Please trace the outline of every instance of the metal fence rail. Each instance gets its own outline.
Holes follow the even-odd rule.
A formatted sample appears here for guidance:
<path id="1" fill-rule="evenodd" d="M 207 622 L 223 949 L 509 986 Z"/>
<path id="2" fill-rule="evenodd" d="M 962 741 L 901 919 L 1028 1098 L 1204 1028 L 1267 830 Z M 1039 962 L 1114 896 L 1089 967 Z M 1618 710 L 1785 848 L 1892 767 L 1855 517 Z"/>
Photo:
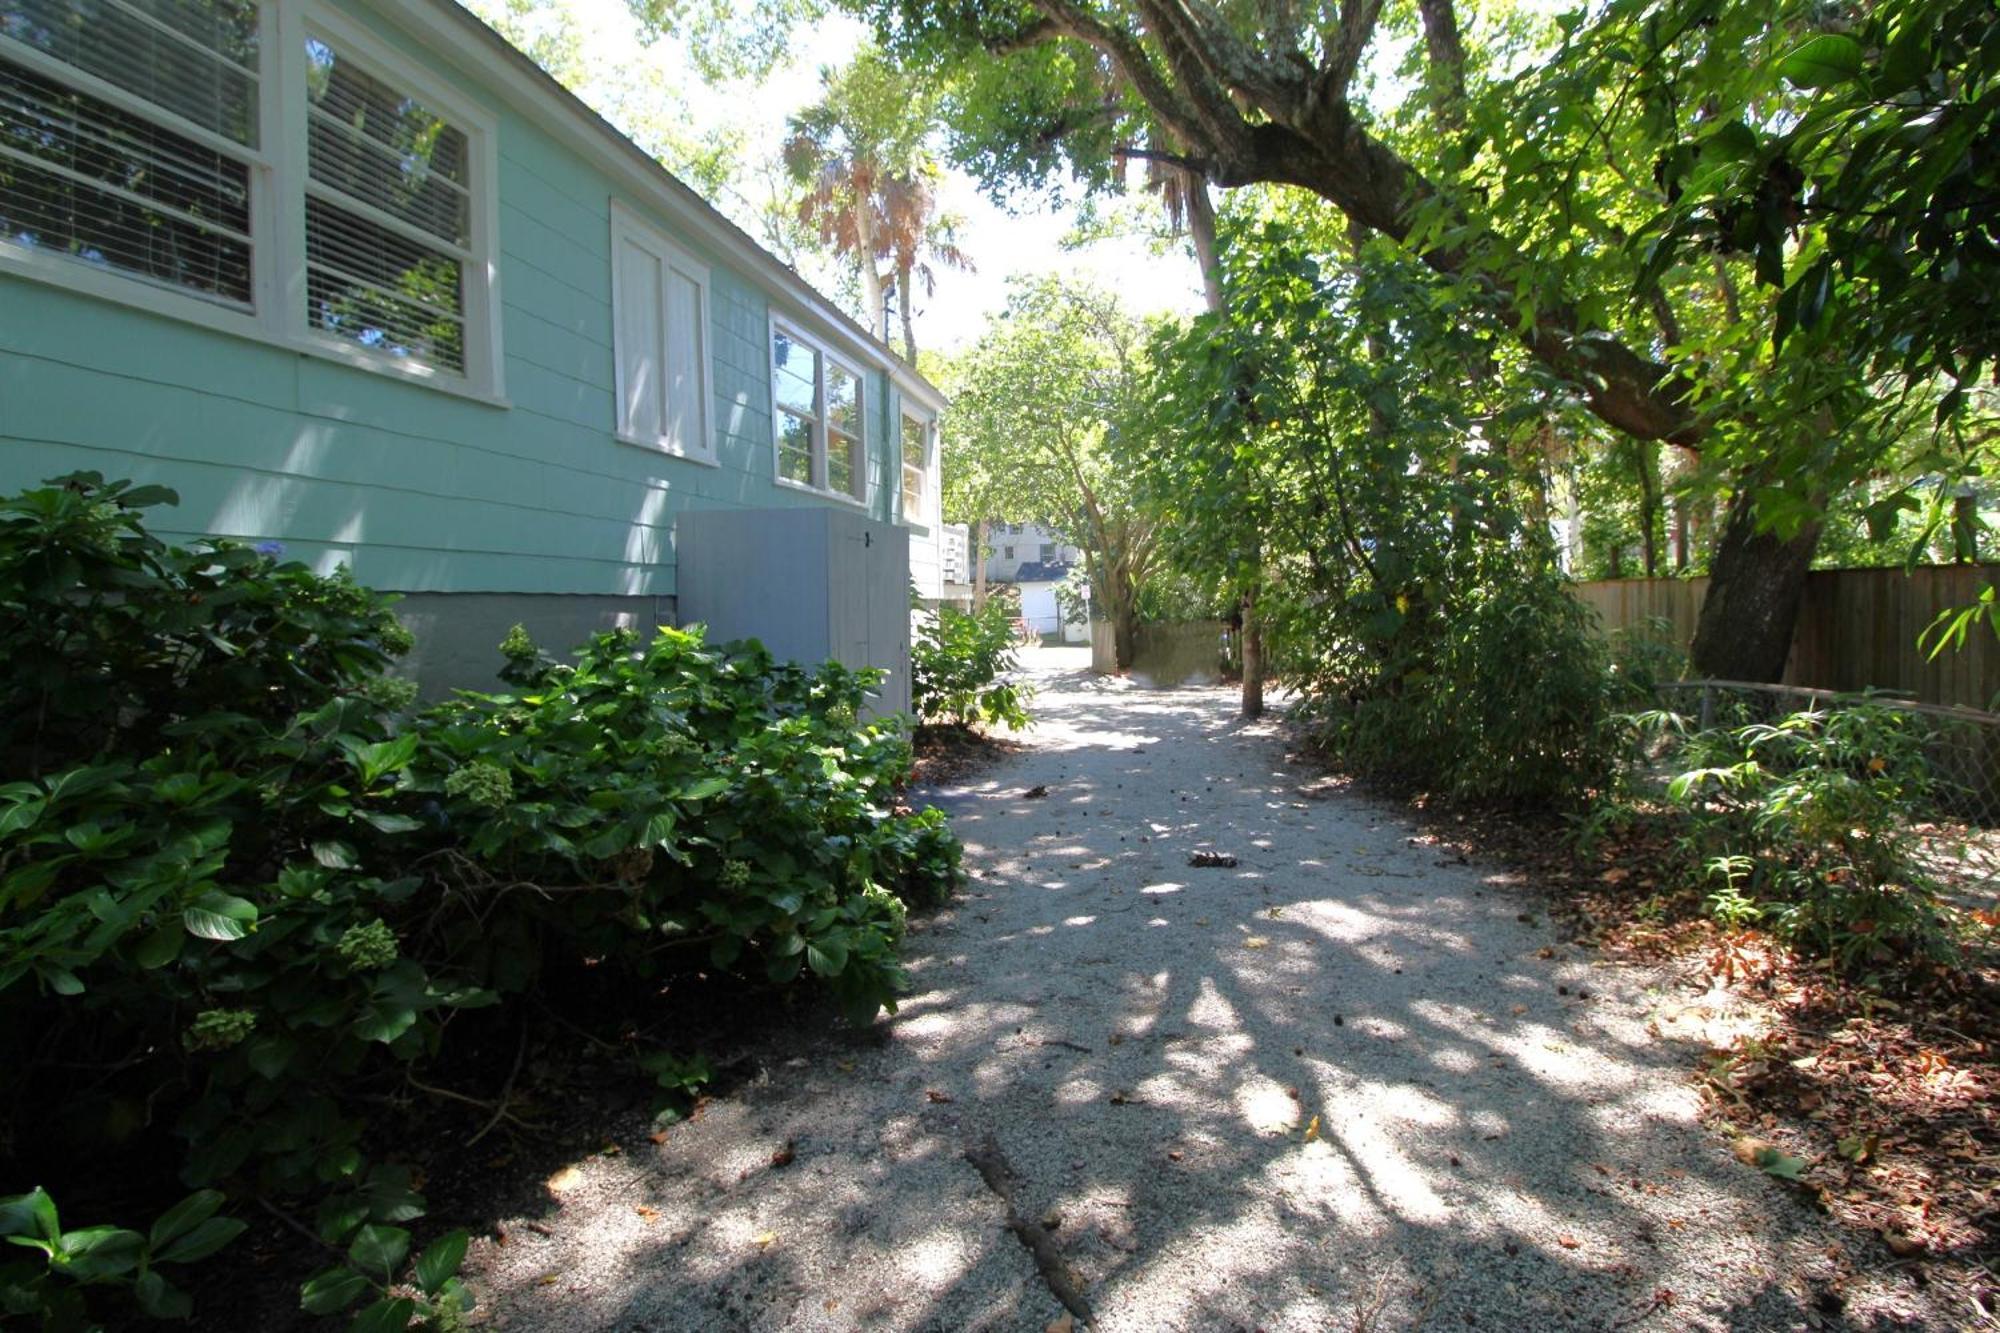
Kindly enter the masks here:
<path id="1" fill-rule="evenodd" d="M 1933 816 L 1987 828 L 2000 830 L 2000 715 L 1966 707 L 1925 704 L 1878 693 L 1854 694 L 1802 687 L 1721 680 L 1686 680 L 1659 685 L 1662 707 L 1688 718 L 1698 729 L 1733 728 L 1775 721 L 1790 714 L 1811 709 L 1830 711 L 1865 703 L 1906 713 L 1921 734 L 1923 750 L 1933 778 Z"/>

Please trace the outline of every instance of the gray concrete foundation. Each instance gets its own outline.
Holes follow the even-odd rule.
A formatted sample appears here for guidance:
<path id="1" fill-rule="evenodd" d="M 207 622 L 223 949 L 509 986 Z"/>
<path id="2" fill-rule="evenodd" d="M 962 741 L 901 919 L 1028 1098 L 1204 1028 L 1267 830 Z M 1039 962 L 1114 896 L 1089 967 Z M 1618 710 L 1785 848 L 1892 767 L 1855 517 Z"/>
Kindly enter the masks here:
<path id="1" fill-rule="evenodd" d="M 452 689 L 507 690 L 497 673 L 504 663 L 498 646 L 514 624 L 522 624 L 537 644 L 552 655 L 563 659 L 594 633 L 620 627 L 634 630 L 645 640 L 661 625 L 674 625 L 675 600 L 670 597 L 556 594 L 460 593 L 407 593 L 392 609 L 417 640 L 413 651 L 401 662 L 398 673 L 415 679 L 425 700 L 448 697 Z"/>

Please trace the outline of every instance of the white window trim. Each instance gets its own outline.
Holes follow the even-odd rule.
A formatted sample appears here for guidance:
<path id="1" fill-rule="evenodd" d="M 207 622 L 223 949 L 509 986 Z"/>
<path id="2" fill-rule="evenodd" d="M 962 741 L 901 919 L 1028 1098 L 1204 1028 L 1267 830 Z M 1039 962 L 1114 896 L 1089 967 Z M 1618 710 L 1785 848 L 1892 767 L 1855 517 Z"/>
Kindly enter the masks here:
<path id="1" fill-rule="evenodd" d="M 440 76 L 402 56 L 383 40 L 314 0 L 263 0 L 260 10 L 259 149 L 234 145 L 230 151 L 250 163 L 252 260 L 251 286 L 256 310 L 248 312 L 132 274 L 94 267 L 0 238 L 0 271 L 125 306 L 369 371 L 505 408 L 499 267 L 497 119 L 486 108 L 461 96 Z M 466 133 L 473 172 L 470 259 L 464 262 L 466 365 L 464 374 L 394 358 L 307 328 L 304 194 L 308 172 L 305 103 L 305 39 L 319 34 L 344 57 L 443 113 Z M 0 55 L 195 140 L 214 139 L 164 109 L 2 34 Z"/>
<path id="2" fill-rule="evenodd" d="M 901 405 L 899 420 L 899 463 L 896 494 L 899 522 L 926 535 L 938 524 L 932 515 L 939 502 L 939 468 L 936 414 L 924 412 L 906 398 Z M 904 511 L 904 490 L 902 484 L 902 467 L 907 466 L 909 443 L 907 425 L 913 422 L 919 425 L 922 437 L 923 457 L 921 464 L 924 486 L 922 498 L 924 513 L 916 517 Z"/>
<path id="3" fill-rule="evenodd" d="M 632 209 L 613 198 L 610 205 L 611 233 L 615 437 L 621 442 L 705 466 L 720 467 L 714 418 L 713 360 L 710 315 L 710 267 L 667 238 Z M 633 432 L 626 417 L 625 361 L 616 344 L 623 325 L 622 310 L 625 296 L 618 278 L 619 247 L 627 240 L 637 240 L 695 283 L 697 294 L 696 320 L 699 328 L 700 451 L 687 449 L 664 435 L 649 438 Z M 659 313 L 663 328 L 666 316 L 664 309 Z"/>
<path id="4" fill-rule="evenodd" d="M 773 479 L 778 486 L 823 498 L 830 498 L 864 510 L 869 509 L 869 434 L 870 388 L 867 374 L 844 358 L 834 355 L 822 340 L 809 335 L 791 321 L 773 314 L 768 321 L 765 355 L 770 396 Z M 813 483 L 809 485 L 783 476 L 781 451 L 782 413 L 776 399 L 776 371 L 773 345 L 779 332 L 817 354 L 815 396 L 816 408 L 811 437 Z M 861 491 L 859 495 L 832 488 L 827 480 L 831 436 L 826 401 L 826 383 L 828 367 L 835 367 L 855 377 L 860 428 L 856 474 Z"/>

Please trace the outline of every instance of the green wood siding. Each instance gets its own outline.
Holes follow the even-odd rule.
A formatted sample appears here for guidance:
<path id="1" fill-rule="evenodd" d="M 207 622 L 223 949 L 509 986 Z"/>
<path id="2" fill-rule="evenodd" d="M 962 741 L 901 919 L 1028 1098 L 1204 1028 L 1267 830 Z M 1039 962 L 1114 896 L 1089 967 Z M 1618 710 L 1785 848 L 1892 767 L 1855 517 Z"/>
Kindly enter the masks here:
<path id="1" fill-rule="evenodd" d="M 402 591 L 672 595 L 674 515 L 690 507 L 770 507 L 834 503 L 773 484 L 767 301 L 758 286 L 630 198 L 621 200 L 711 265 L 710 330 L 718 466 L 708 467 L 615 440 L 609 226 L 614 184 L 495 97 L 448 79 L 497 113 L 502 350 L 508 407 L 496 406 L 0 273 L 0 488 L 10 492 L 75 469 L 173 486 L 183 497 L 178 510 L 155 512 L 155 528 L 177 541 L 212 535 L 284 543 L 290 554 L 325 567 L 347 561 L 364 583 Z M 870 371 L 869 513 L 893 515 L 898 403 L 885 373 Z M 339 6 L 418 58 L 412 44 L 351 1 Z"/>

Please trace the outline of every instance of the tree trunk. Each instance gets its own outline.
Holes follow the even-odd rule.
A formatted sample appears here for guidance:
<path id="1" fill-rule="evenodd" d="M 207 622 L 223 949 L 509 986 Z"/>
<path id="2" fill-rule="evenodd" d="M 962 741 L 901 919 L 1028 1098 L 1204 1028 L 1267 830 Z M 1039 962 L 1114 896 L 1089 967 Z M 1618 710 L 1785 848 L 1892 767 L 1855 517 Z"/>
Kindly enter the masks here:
<path id="1" fill-rule="evenodd" d="M 973 609 L 975 613 L 985 610 L 987 599 L 986 552 L 989 520 L 980 518 L 974 526 L 972 548 L 967 555 L 973 567 Z"/>
<path id="2" fill-rule="evenodd" d="M 1641 493 L 1640 517 L 1643 569 L 1646 577 L 1651 578 L 1658 576 L 1657 530 L 1660 513 L 1658 464 L 1658 448 L 1656 444 L 1635 441 L 1638 477 Z"/>
<path id="3" fill-rule="evenodd" d="M 911 302 L 913 287 L 913 262 L 905 257 L 899 261 L 897 276 L 897 289 L 905 360 L 912 366 L 916 364 L 917 350 L 914 338 Z"/>
<path id="4" fill-rule="evenodd" d="M 865 312 L 864 325 L 886 345 L 889 341 L 882 277 L 877 267 L 875 226 L 868 200 L 864 198 L 854 204 L 857 245 L 855 257 Z"/>
<path id="5" fill-rule="evenodd" d="M 1215 216 L 1205 177 L 1188 172 L 1186 219 L 1203 278 L 1207 310 L 1219 316 L 1225 312 L 1225 299 L 1215 227 Z M 1259 717 L 1263 711 L 1264 680 L 1261 629 L 1249 614 L 1261 581 L 1261 560 L 1252 555 L 1248 584 L 1241 596 L 1244 618 L 1241 639 L 1242 676 L 1239 714 L 1246 719 Z"/>
<path id="6" fill-rule="evenodd" d="M 1260 717 L 1264 710 L 1264 670 L 1261 622 L 1256 613 L 1256 595 L 1254 590 L 1244 592 L 1240 603 L 1242 623 L 1240 639 L 1242 663 L 1242 677 L 1241 716 L 1248 720 Z"/>
<path id="7" fill-rule="evenodd" d="M 1138 623 L 1136 612 L 1128 599 L 1115 608 L 1111 617 L 1114 640 L 1114 666 L 1120 673 L 1129 670 L 1135 660 Z"/>
<path id="8" fill-rule="evenodd" d="M 1185 173 L 1186 222 L 1203 280 L 1206 305 L 1210 312 L 1220 314 L 1225 307 L 1215 227 L 1216 221 L 1206 179 L 1198 173 Z"/>
<path id="9" fill-rule="evenodd" d="M 1702 678 L 1774 683 L 1782 678 L 1789 655 L 1807 575 L 1823 526 L 1816 520 L 1787 540 L 1757 529 L 1752 486 L 1745 481 L 1733 498 L 1710 568 L 1710 585 L 1703 601 L 1690 656 L 1691 672 Z"/>

